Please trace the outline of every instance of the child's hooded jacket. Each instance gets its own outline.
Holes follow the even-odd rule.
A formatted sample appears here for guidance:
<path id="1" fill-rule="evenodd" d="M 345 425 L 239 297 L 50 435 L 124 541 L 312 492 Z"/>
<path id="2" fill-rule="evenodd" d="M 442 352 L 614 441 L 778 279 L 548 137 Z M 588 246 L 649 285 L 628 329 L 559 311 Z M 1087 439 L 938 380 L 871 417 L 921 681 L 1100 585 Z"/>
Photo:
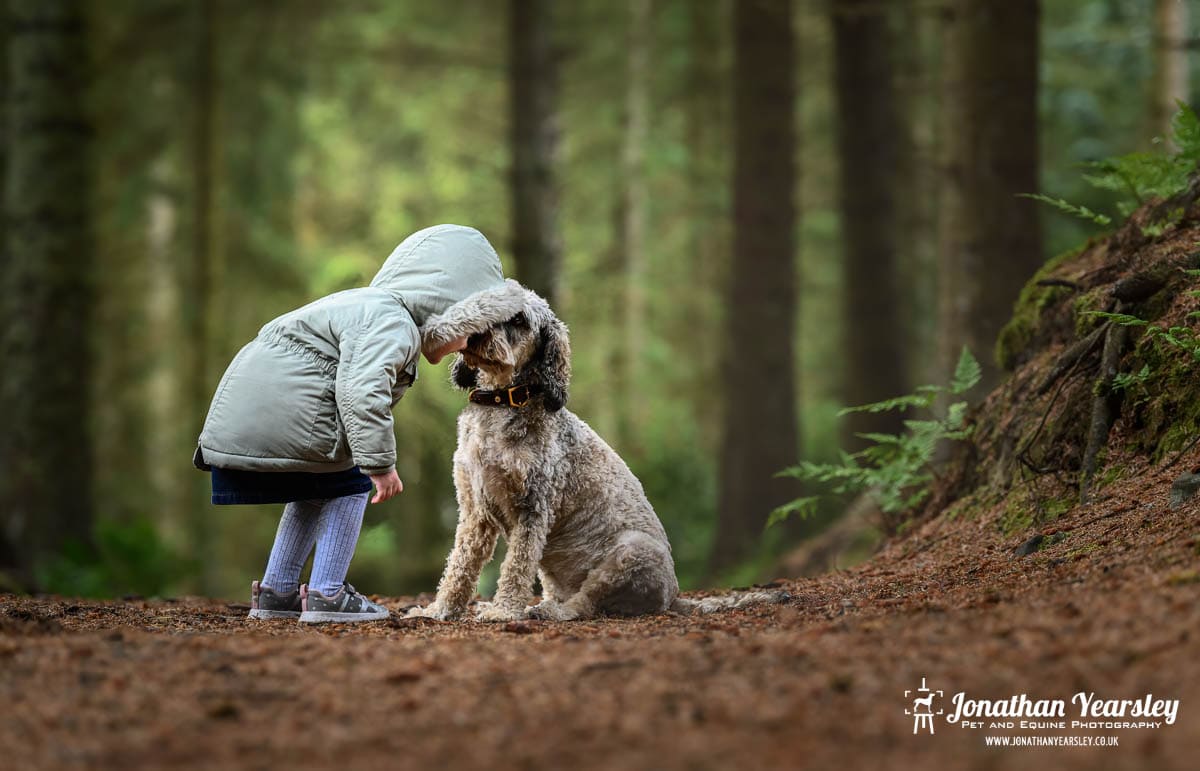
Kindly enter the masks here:
<path id="1" fill-rule="evenodd" d="M 396 454 L 391 410 L 415 379 L 423 334 L 425 348 L 432 351 L 457 336 L 475 333 L 511 318 L 523 308 L 524 292 L 516 282 L 504 281 L 499 258 L 487 239 L 474 228 L 441 224 L 410 235 L 392 253 L 368 287 L 341 291 L 272 320 L 234 358 L 218 385 L 199 440 L 196 464 L 241 470 L 331 472 L 358 466 L 368 474 L 385 473 L 395 468 Z"/>

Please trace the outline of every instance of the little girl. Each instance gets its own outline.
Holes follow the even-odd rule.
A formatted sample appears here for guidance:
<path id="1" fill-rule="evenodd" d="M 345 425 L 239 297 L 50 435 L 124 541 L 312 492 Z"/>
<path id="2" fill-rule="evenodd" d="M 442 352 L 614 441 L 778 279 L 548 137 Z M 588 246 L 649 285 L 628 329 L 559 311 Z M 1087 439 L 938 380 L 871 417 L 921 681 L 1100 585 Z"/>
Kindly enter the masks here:
<path id="1" fill-rule="evenodd" d="M 252 583 L 251 618 L 299 618 L 301 622 L 352 622 L 387 618 L 389 611 L 367 599 L 345 581 L 372 484 L 375 488 L 374 504 L 391 498 L 404 489 L 397 473 L 392 408 L 416 378 L 419 354 L 432 363 L 465 347 L 468 336 L 515 316 L 523 307 L 524 293 L 515 282 L 504 280 L 498 255 L 481 232 L 464 226 L 440 225 L 411 234 L 393 252 L 368 287 L 334 293 L 271 321 L 235 356 L 218 385 L 193 458 L 198 468 L 212 472 L 213 504 L 286 503 L 263 578 Z M 310 583 L 299 585 L 301 568 L 316 545 Z M 430 321 L 436 321 L 436 334 L 424 332 Z"/>

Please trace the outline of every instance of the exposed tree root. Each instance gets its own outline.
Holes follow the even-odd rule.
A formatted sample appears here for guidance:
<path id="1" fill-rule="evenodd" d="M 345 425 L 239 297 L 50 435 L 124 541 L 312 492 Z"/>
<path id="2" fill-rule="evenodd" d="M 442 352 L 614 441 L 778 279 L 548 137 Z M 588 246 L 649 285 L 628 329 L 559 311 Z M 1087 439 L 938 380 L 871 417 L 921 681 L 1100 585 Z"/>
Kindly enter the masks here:
<path id="1" fill-rule="evenodd" d="M 1200 443 L 1200 434 L 1198 434 L 1182 449 L 1177 453 L 1173 460 L 1168 463 L 1166 467 L 1169 468 L 1175 466 L 1183 457 Z"/>
<path id="2" fill-rule="evenodd" d="M 1079 362 L 1093 351 L 1105 337 L 1111 322 L 1107 322 L 1082 339 L 1078 341 L 1065 350 L 1058 362 L 1037 389 L 1038 396 L 1044 395 L 1053 385 L 1060 378 L 1075 367 Z"/>
<path id="3" fill-rule="evenodd" d="M 1128 340 L 1128 328 L 1123 325 L 1109 323 L 1106 328 L 1100 371 L 1095 384 L 1088 438 L 1081 469 L 1080 488 L 1080 503 L 1088 503 L 1091 482 L 1096 470 L 1100 450 L 1106 446 L 1109 432 L 1120 410 L 1121 395 L 1113 390 L 1112 385 Z M 1115 312 L 1124 312 L 1125 304 L 1118 301 Z"/>

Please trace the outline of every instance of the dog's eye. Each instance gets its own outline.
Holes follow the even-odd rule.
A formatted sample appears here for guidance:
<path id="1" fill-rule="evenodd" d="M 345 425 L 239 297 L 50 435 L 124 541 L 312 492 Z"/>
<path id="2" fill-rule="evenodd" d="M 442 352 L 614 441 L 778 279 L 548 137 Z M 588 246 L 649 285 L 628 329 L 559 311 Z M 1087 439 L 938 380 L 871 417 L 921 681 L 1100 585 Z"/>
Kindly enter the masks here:
<path id="1" fill-rule="evenodd" d="M 524 313 L 519 313 L 507 321 L 507 324 L 518 329 L 524 329 L 529 327 L 529 323 Z"/>

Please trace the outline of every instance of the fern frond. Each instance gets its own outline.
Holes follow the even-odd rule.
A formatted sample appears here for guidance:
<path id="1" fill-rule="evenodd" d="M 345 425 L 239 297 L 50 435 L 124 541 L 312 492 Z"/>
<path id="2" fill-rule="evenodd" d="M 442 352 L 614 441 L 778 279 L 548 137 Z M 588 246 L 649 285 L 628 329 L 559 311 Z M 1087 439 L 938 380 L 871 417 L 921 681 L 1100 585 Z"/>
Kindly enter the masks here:
<path id="1" fill-rule="evenodd" d="M 1095 212 L 1085 206 L 1072 204 L 1062 199 L 1040 194 L 1034 194 L 1022 193 L 1018 197 L 1028 198 L 1050 206 L 1058 211 L 1090 221 L 1101 226 L 1108 226 L 1112 221 L 1109 216 Z"/>
<path id="2" fill-rule="evenodd" d="M 1132 315 L 1099 311 L 1088 311 L 1084 315 L 1092 316 L 1112 321 L 1117 324 L 1123 326 L 1147 326 L 1150 322 Z"/>
<path id="3" fill-rule="evenodd" d="M 926 392 L 900 396 L 878 402 L 855 407 L 843 408 L 837 413 L 839 417 L 849 414 L 866 412 L 875 413 L 911 408 L 927 408 L 933 404 L 937 392 Z"/>
<path id="4" fill-rule="evenodd" d="M 950 392 L 954 394 L 961 394 L 971 389 L 980 381 L 982 374 L 981 368 L 978 362 L 965 345 L 960 355 L 950 387 Z"/>
<path id="5" fill-rule="evenodd" d="M 1200 161 L 1200 119 L 1192 107 L 1182 100 L 1176 100 L 1179 111 L 1173 117 L 1171 121 L 1173 139 L 1179 150 L 1179 155 L 1193 161 Z"/>
<path id="6" fill-rule="evenodd" d="M 798 515 L 802 518 L 806 518 L 817 512 L 818 496 L 808 496 L 799 498 L 776 508 L 771 512 L 764 527 L 764 531 L 794 514 Z"/>

